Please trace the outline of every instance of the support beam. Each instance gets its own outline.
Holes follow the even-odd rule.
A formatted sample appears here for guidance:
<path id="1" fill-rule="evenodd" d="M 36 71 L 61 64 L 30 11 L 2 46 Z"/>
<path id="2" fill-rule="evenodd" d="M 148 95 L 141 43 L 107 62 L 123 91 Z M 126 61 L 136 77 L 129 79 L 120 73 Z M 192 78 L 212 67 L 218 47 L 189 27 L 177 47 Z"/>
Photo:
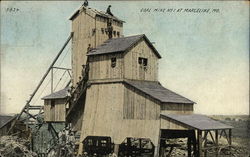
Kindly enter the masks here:
<path id="1" fill-rule="evenodd" d="M 53 68 L 51 68 L 51 95 L 53 92 L 53 79 L 54 81 L 53 76 Z"/>
<path id="2" fill-rule="evenodd" d="M 18 121 L 22 115 L 22 114 L 29 105 L 30 107 L 30 103 L 38 90 L 41 86 L 45 79 L 49 73 L 51 69 L 54 65 L 60 56 L 67 45 L 72 38 L 73 36 L 73 32 L 71 32 L 70 36 L 68 38 L 61 49 L 58 53 L 56 57 L 55 57 L 53 61 L 45 73 L 37 86 L 33 92 L 30 96 L 29 100 L 27 101 L 25 106 L 23 108 L 21 112 L 17 117 L 15 121 L 13 123 L 8 131 L 8 135 L 10 133 L 16 123 L 17 119 Z"/>
<path id="3" fill-rule="evenodd" d="M 52 67 L 53 68 L 63 70 L 70 71 L 72 69 L 60 67 L 54 67 L 56 66 Z"/>
<path id="4" fill-rule="evenodd" d="M 204 148 L 208 147 L 207 146 L 207 136 L 209 132 L 210 134 L 210 131 L 205 131 L 204 140 Z M 204 149 L 204 157 L 207 157 L 207 151 L 208 150 Z"/>
<path id="5" fill-rule="evenodd" d="M 215 130 L 215 138 L 216 152 L 216 157 L 218 157 L 219 153 L 219 149 L 218 146 L 219 148 L 218 137 L 218 130 Z"/>
<path id="6" fill-rule="evenodd" d="M 197 136 L 198 143 L 197 141 L 198 145 L 198 156 L 201 157 L 203 156 L 202 151 L 202 131 L 200 130 L 198 130 L 198 138 Z"/>
<path id="7" fill-rule="evenodd" d="M 191 137 L 189 135 L 187 143 L 188 149 L 188 157 L 191 157 Z"/>
<path id="8" fill-rule="evenodd" d="M 214 144 L 216 143 L 216 142 L 210 130 L 208 131 Z"/>
<path id="9" fill-rule="evenodd" d="M 162 133 L 161 129 L 159 129 L 159 133 L 157 147 L 156 146 L 157 150 L 156 148 L 154 154 L 156 156 L 160 156 L 161 154 L 160 153 L 161 151 L 160 150 L 161 136 L 161 131 Z"/>
<path id="10" fill-rule="evenodd" d="M 229 129 L 229 145 L 230 155 L 231 157 L 231 153 L 232 139 L 232 129 Z"/>
<path id="11" fill-rule="evenodd" d="M 197 150 L 197 143 L 195 134 L 195 130 L 193 130 L 192 133 L 192 139 L 193 147 L 193 151 L 194 157 L 196 157 L 198 153 Z"/>

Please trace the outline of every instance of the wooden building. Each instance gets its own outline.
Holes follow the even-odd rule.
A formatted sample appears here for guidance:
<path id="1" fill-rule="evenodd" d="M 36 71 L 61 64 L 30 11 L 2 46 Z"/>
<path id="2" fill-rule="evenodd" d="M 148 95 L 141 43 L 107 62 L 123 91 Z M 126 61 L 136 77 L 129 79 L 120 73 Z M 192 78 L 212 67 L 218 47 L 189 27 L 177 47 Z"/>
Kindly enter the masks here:
<path id="1" fill-rule="evenodd" d="M 44 121 L 47 122 L 65 122 L 66 112 L 66 103 L 68 95 L 68 89 L 70 88 L 66 88 L 61 90 L 60 90 L 44 97 L 42 98 L 44 101 Z"/>
<path id="2" fill-rule="evenodd" d="M 123 21 L 115 17 L 105 13 L 101 11 L 98 11 L 94 9 L 82 6 L 69 18 L 72 22 L 72 31 L 74 34 L 72 41 L 72 70 L 73 80 L 72 80 L 74 87 L 78 81 L 82 73 L 83 65 L 86 65 L 86 59 L 87 61 L 86 53 L 91 49 L 101 44 L 105 41 L 110 38 L 117 38 L 123 36 Z"/>
<path id="3" fill-rule="evenodd" d="M 8 131 L 11 126 L 11 125 L 16 117 L 17 116 L 10 116 L 4 115 L 0 115 L 0 136 L 3 136 L 8 134 Z"/>
<path id="4" fill-rule="evenodd" d="M 187 114 L 193 112 L 193 106 L 194 102 L 175 93 L 163 87 L 158 81 L 158 59 L 161 57 L 145 35 L 137 35 L 135 36 L 125 37 L 114 39 L 109 39 L 95 49 L 88 53 L 89 61 L 89 81 L 91 85 L 87 91 L 81 136 L 81 140 L 84 140 L 88 135 L 97 136 L 107 136 L 111 137 L 117 146 L 123 142 L 127 137 L 142 138 L 149 138 L 155 146 L 156 152 L 159 146 L 160 130 L 162 128 L 173 128 L 177 129 L 179 127 L 168 120 L 159 118 L 161 113 L 178 113 Z"/>
<path id="5" fill-rule="evenodd" d="M 14 134 L 18 131 L 22 131 L 21 132 L 19 135 L 21 137 L 26 138 L 30 137 L 31 133 L 31 129 L 22 121 L 16 120 L 16 118 L 18 115 L 13 116 L 1 115 L 0 116 L 0 136 L 5 136 L 10 134 Z M 14 123 L 16 123 L 16 127 L 9 132 L 9 130 Z"/>
<path id="6" fill-rule="evenodd" d="M 158 60 L 162 57 L 149 40 L 144 34 L 125 37 L 122 36 L 122 29 L 123 21 L 117 18 L 95 10 L 90 8 L 82 7 L 69 19 L 72 20 L 72 30 L 74 34 L 72 44 L 72 62 L 73 86 L 77 89 L 83 89 L 74 93 L 81 93 L 82 97 L 78 99 L 76 105 L 70 105 L 67 114 L 67 122 L 72 124 L 73 128 L 81 133 L 80 142 L 84 141 L 87 137 L 110 137 L 115 144 L 114 151 L 118 154 L 120 150 L 119 147 L 124 141 L 130 141 L 131 138 L 150 139 L 154 147 L 154 156 L 159 156 L 160 145 L 168 138 L 177 138 L 181 135 L 189 139 L 189 156 L 191 152 L 191 143 L 196 143 L 195 134 L 195 130 L 199 132 L 199 141 L 201 141 L 201 132 L 203 128 L 178 119 L 179 116 L 188 115 L 187 119 L 192 119 L 194 102 L 162 86 L 158 80 Z M 216 129 L 231 129 L 231 127 L 225 125 L 221 125 Z M 80 143 L 79 154 L 82 154 L 84 150 L 84 145 Z M 213 125 L 220 125 L 212 122 L 206 124 Z M 77 87 L 86 84 L 85 88 L 79 88 Z M 196 151 L 196 146 L 193 146 L 193 150 Z M 169 115 L 177 115 L 172 117 Z M 85 77 L 85 80 L 80 78 Z"/>

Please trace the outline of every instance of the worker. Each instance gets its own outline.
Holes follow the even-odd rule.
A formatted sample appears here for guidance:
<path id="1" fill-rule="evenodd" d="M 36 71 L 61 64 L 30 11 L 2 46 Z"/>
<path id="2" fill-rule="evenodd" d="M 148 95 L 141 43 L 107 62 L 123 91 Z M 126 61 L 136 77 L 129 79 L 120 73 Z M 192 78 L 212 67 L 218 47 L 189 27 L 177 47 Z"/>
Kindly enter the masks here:
<path id="1" fill-rule="evenodd" d="M 92 50 L 94 49 L 91 47 L 91 44 L 88 44 L 87 53 L 88 53 Z"/>
<path id="2" fill-rule="evenodd" d="M 88 153 L 86 152 L 84 152 L 83 155 L 83 157 L 88 157 Z"/>
<path id="3" fill-rule="evenodd" d="M 61 144 L 64 145 L 66 144 L 66 130 L 64 128 L 61 134 Z"/>
<path id="4" fill-rule="evenodd" d="M 87 7 L 88 5 L 88 0 L 85 0 L 83 4 L 84 7 Z"/>
<path id="5" fill-rule="evenodd" d="M 110 152 L 109 157 L 117 157 L 117 155 L 113 152 L 115 151 L 111 151 L 111 154 Z"/>
<path id="6" fill-rule="evenodd" d="M 106 13 L 112 16 L 114 15 L 111 13 L 111 8 L 110 10 L 111 6 L 112 5 L 109 5 L 106 11 Z"/>

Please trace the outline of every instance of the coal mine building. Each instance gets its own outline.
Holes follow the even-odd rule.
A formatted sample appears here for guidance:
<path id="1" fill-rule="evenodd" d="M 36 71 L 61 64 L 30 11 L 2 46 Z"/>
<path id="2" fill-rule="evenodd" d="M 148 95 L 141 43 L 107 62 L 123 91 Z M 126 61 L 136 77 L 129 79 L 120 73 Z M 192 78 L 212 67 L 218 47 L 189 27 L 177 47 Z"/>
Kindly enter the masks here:
<path id="1" fill-rule="evenodd" d="M 72 89 L 69 103 L 66 112 L 65 118 L 75 132 L 81 135 L 78 148 L 78 154 L 83 154 L 84 152 L 101 154 L 99 155 L 107 154 L 113 151 L 119 156 L 156 156 L 162 155 L 161 148 L 167 147 L 166 139 L 179 138 L 188 138 L 188 157 L 192 153 L 201 156 L 202 150 L 203 141 L 211 130 L 216 131 L 215 146 L 218 139 L 218 130 L 224 131 L 229 130 L 229 137 L 231 137 L 231 127 L 212 120 L 205 116 L 193 114 L 195 102 L 168 89 L 162 86 L 158 79 L 158 66 L 161 56 L 152 43 L 145 34 L 134 35 L 125 37 L 123 34 L 123 21 L 116 17 L 100 11 L 87 7 L 82 6 L 69 18 L 72 22 Z"/>

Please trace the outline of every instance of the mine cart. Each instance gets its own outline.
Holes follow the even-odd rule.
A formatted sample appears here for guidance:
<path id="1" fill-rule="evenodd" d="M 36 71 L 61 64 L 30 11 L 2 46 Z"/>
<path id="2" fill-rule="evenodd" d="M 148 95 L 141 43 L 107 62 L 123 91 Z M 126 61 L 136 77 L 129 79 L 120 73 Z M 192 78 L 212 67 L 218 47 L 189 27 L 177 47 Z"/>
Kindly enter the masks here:
<path id="1" fill-rule="evenodd" d="M 83 148 L 84 146 L 83 152 L 87 153 L 88 155 L 92 155 L 96 154 L 96 156 L 106 155 L 110 154 L 113 150 L 114 147 L 112 142 L 111 141 L 111 137 L 99 136 L 87 136 L 83 142 Z"/>
<path id="2" fill-rule="evenodd" d="M 127 156 L 138 157 L 136 156 L 150 157 L 154 155 L 154 150 L 155 146 L 153 144 L 150 140 L 151 139 L 139 138 L 126 138 L 123 143 L 119 146 L 119 156 Z"/>

